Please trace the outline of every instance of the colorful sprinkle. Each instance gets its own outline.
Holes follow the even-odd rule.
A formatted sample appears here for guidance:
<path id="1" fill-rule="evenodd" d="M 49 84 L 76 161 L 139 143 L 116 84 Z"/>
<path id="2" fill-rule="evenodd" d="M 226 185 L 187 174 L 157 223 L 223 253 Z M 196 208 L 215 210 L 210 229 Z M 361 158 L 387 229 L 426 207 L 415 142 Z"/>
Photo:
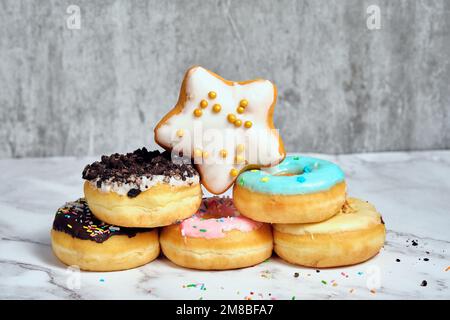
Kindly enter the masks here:
<path id="1" fill-rule="evenodd" d="M 322 280 L 321 283 L 325 285 L 328 283 L 324 280 Z"/>
<path id="2" fill-rule="evenodd" d="M 205 229 L 199 229 L 200 232 L 207 232 L 207 230 Z"/>
<path id="3" fill-rule="evenodd" d="M 300 157 L 299 156 L 295 156 L 294 158 L 293 156 L 293 160 L 300 160 Z"/>
<path id="4" fill-rule="evenodd" d="M 260 272 L 262 273 L 260 274 L 262 278 L 272 279 L 273 278 L 272 273 L 268 270 L 264 270 Z"/>
<path id="5" fill-rule="evenodd" d="M 239 104 L 240 107 L 246 108 L 248 105 L 248 101 L 246 99 L 242 99 Z"/>
<path id="6" fill-rule="evenodd" d="M 297 181 L 300 183 L 304 183 L 306 181 L 305 177 L 301 176 L 299 176 L 298 178 L 297 176 Z"/>
<path id="7" fill-rule="evenodd" d="M 195 117 L 201 117 L 203 112 L 201 111 L 203 110 L 196 108 L 198 109 L 195 109 L 193 113 Z"/>
<path id="8" fill-rule="evenodd" d="M 450 270 L 450 266 L 448 266 L 445 270 L 446 272 Z"/>
<path id="9" fill-rule="evenodd" d="M 308 166 L 305 166 L 303 170 L 305 173 L 309 173 L 313 170 Z"/>
<path id="10" fill-rule="evenodd" d="M 67 228 L 68 226 L 71 230 L 72 228 L 73 227 L 69 224 L 67 224 Z"/>
<path id="11" fill-rule="evenodd" d="M 238 175 L 239 171 L 236 169 L 234 168 L 230 170 L 230 175 L 234 177 Z"/>
<path id="12" fill-rule="evenodd" d="M 259 180 L 262 182 L 268 182 L 269 181 L 269 177 L 264 177 Z"/>
<path id="13" fill-rule="evenodd" d="M 211 90 L 208 94 L 208 97 L 211 99 L 215 99 L 217 95 L 216 92 L 212 91 Z"/>

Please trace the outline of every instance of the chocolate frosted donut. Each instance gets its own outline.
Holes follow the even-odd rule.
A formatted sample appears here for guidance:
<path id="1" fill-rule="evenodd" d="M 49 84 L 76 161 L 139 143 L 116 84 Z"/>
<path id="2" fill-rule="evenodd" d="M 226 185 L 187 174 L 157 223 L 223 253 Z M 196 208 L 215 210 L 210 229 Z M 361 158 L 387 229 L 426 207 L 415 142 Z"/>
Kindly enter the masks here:
<path id="1" fill-rule="evenodd" d="M 88 206 L 84 198 L 81 198 L 75 201 L 66 203 L 66 205 L 58 209 L 53 224 L 53 230 L 60 231 L 66 233 L 75 238 L 94 241 L 98 243 L 101 243 L 116 235 L 125 235 L 130 238 L 135 237 L 138 232 L 149 232 L 153 229 L 143 228 L 130 228 L 114 226 L 101 221 L 94 216 Z"/>
<path id="2" fill-rule="evenodd" d="M 77 265 L 81 269 L 95 271 L 107 271 L 127 269 L 139 266 L 149 262 L 156 258 L 159 253 L 158 233 L 156 229 L 134 228 L 127 228 L 119 227 L 102 222 L 93 215 L 85 200 L 82 198 L 75 201 L 67 203 L 57 210 L 51 231 L 52 247 L 55 254 L 63 263 L 70 265 Z"/>
<path id="3" fill-rule="evenodd" d="M 190 162 L 188 163 L 182 161 L 172 162 L 170 152 L 151 151 L 144 148 L 126 154 L 113 154 L 109 156 L 102 156 L 100 160 L 86 166 L 82 176 L 86 181 L 84 187 L 85 197 L 94 215 L 103 221 L 120 226 L 131 227 L 157 227 L 171 224 L 178 220 L 186 218 L 195 213 L 200 204 L 202 194 L 198 174 Z"/>

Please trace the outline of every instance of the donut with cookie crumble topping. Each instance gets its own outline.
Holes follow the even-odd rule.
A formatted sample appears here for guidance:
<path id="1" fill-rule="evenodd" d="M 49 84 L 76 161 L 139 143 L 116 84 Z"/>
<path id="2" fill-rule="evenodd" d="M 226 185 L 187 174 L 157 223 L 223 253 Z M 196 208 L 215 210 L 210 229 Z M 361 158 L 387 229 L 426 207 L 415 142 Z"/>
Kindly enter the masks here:
<path id="1" fill-rule="evenodd" d="M 155 227 L 169 225 L 178 220 L 186 218 L 194 214 L 200 205 L 202 197 L 199 175 L 190 162 L 180 158 L 173 162 L 170 152 L 148 151 L 145 147 L 126 154 L 120 154 L 116 153 L 109 156 L 102 156 L 100 160 L 86 166 L 82 175 L 85 180 L 84 187 L 85 198 L 95 216 L 108 223 L 128 227 Z"/>

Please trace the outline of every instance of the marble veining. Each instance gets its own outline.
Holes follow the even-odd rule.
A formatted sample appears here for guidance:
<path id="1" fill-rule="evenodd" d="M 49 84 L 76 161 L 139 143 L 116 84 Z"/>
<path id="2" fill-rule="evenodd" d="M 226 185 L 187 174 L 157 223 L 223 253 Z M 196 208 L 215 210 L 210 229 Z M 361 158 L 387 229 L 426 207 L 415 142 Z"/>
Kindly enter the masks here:
<path id="1" fill-rule="evenodd" d="M 51 251 L 49 231 L 56 209 L 66 201 L 75 199 L 82 195 L 81 169 L 93 158 L 61 158 L 0 160 L 1 181 L 0 189 L 0 298 L 9 299 L 234 299 L 450 299 L 450 270 L 446 271 L 450 265 L 450 236 L 448 229 L 450 218 L 450 207 L 447 200 L 450 189 L 450 151 L 399 153 L 378 153 L 331 156 L 318 154 L 310 155 L 333 161 L 341 166 L 346 175 L 350 195 L 363 198 L 372 202 L 382 214 L 388 228 L 386 245 L 376 257 L 365 263 L 354 266 L 328 269 L 320 271 L 291 265 L 274 256 L 266 262 L 254 267 L 239 270 L 215 272 L 197 271 L 177 267 L 163 257 L 145 266 L 127 271 L 113 272 L 78 272 L 69 270 L 55 258 Z M 425 279 L 427 286 L 420 286 Z"/>

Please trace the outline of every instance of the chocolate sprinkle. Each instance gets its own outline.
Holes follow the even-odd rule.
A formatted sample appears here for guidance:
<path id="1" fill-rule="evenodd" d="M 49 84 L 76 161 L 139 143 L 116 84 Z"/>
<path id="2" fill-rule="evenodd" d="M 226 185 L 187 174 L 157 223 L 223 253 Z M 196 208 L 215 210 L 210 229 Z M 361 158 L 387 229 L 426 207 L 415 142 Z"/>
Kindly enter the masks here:
<path id="1" fill-rule="evenodd" d="M 424 287 L 428 286 L 427 285 L 427 281 L 425 280 L 424 280 L 421 282 L 421 286 Z"/>
<path id="2" fill-rule="evenodd" d="M 184 181 L 188 178 L 199 175 L 192 164 L 186 161 L 177 161 L 176 163 L 171 160 L 171 153 L 168 151 L 161 152 L 157 150 L 155 151 L 149 151 L 145 148 L 138 149 L 131 153 L 121 154 L 116 153 L 109 156 L 102 156 L 101 160 L 88 165 L 84 169 L 82 175 L 83 179 L 96 182 L 97 187 L 101 186 L 102 182 L 132 183 L 136 183 L 139 178 L 144 176 L 151 179 L 155 175 L 162 175 L 169 178 L 173 177 Z M 130 191 L 129 197 L 137 196 L 136 191 Z"/>
<path id="3" fill-rule="evenodd" d="M 101 221 L 94 216 L 88 206 L 84 198 L 82 198 L 72 202 L 66 203 L 66 205 L 58 209 L 53 224 L 53 230 L 64 232 L 75 238 L 94 241 L 98 243 L 101 243 L 107 240 L 112 236 L 117 235 L 125 235 L 130 238 L 135 236 L 138 232 L 148 232 L 154 229 L 144 228 L 130 228 L 114 226 Z"/>

